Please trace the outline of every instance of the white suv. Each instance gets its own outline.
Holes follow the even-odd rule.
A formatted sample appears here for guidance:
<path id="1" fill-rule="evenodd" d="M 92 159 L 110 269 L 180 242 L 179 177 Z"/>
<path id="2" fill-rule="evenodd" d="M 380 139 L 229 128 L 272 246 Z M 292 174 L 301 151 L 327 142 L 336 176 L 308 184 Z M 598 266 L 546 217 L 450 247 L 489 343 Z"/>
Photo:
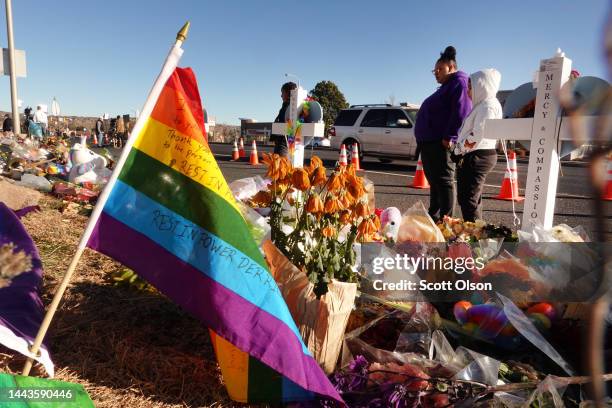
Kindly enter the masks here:
<path id="1" fill-rule="evenodd" d="M 351 150 L 354 143 L 358 144 L 360 159 L 364 156 L 378 157 L 381 162 L 386 163 L 390 162 L 394 159 L 400 159 L 415 158 L 417 145 L 414 133 L 414 127 L 419 106 L 415 105 L 407 105 L 395 106 L 388 104 L 380 105 L 352 105 L 349 109 L 341 110 L 329 132 L 332 148 L 339 150 L 342 144 L 346 145 L 347 151 Z"/>

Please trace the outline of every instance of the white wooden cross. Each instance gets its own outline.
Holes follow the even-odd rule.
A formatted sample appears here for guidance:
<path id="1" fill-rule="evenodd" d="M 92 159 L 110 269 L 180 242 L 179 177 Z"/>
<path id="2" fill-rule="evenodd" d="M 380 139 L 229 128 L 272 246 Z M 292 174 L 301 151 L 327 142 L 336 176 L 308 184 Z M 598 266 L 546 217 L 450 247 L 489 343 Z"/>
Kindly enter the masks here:
<path id="1" fill-rule="evenodd" d="M 293 156 L 291 157 L 292 163 L 294 167 L 303 167 L 304 155 L 304 138 L 321 137 L 324 135 L 324 123 L 303 123 L 301 126 L 301 130 L 295 139 Z M 289 119 L 294 127 L 298 118 L 298 109 L 306 99 L 308 95 L 306 90 L 299 86 L 290 92 Z M 287 136 L 287 123 L 272 123 L 272 133 L 274 134 Z"/>
<path id="2" fill-rule="evenodd" d="M 561 106 L 559 100 L 559 93 L 563 85 L 569 80 L 572 61 L 559 50 L 553 58 L 541 60 L 539 68 L 534 118 L 510 119 L 490 119 L 485 122 L 484 137 L 503 140 L 530 140 L 531 144 L 523 213 L 522 230 L 531 231 L 536 224 L 551 229 L 553 220 L 559 168 L 558 141 L 571 141 L 572 137 L 568 120 L 561 120 Z M 596 117 L 584 117 L 584 124 L 591 129 L 595 126 Z"/>

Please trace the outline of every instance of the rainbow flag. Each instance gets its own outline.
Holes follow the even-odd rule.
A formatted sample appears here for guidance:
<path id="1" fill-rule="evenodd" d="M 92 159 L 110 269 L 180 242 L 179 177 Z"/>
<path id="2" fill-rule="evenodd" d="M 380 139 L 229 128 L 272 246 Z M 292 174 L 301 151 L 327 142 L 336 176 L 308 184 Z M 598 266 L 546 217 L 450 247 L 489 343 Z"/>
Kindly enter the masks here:
<path id="1" fill-rule="evenodd" d="M 127 149 L 107 187 L 100 216 L 86 245 L 108 255 L 133 269 L 171 299 L 198 318 L 221 338 L 250 355 L 248 383 L 235 373 L 224 381 L 229 384 L 238 384 L 241 391 L 230 396 L 244 402 L 267 401 L 285 402 L 307 400 L 317 396 L 342 402 L 340 397 L 307 349 L 264 259 L 250 233 L 206 140 L 199 93 L 192 69 L 175 68 L 171 73 L 158 95 L 152 94 L 156 101 L 148 113 L 146 104 Z M 274 387 L 267 387 L 270 377 L 261 376 L 262 372 L 276 373 Z M 213 336 L 218 351 L 218 336 Z"/>

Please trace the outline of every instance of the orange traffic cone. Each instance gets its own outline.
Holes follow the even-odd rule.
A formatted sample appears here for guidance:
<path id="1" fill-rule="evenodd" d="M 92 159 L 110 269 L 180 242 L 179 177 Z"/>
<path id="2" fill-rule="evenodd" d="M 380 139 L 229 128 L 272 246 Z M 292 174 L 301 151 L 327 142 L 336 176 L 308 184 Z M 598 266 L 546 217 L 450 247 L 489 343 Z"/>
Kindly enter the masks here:
<path id="1" fill-rule="evenodd" d="M 339 160 L 339 165 L 342 166 L 346 166 L 348 165 L 347 158 L 347 153 L 346 148 L 344 144 L 341 145 Z"/>
<path id="2" fill-rule="evenodd" d="M 358 143 L 354 143 L 353 146 L 351 154 L 351 162 L 355 169 L 357 170 L 361 170 L 360 166 L 359 157 Z"/>
<path id="3" fill-rule="evenodd" d="M 428 181 L 424 172 L 422 163 L 421 159 L 421 155 L 418 156 L 417 166 L 415 174 L 412 185 L 410 187 L 414 188 L 423 189 L 429 189 L 430 187 Z"/>
<path id="4" fill-rule="evenodd" d="M 607 174 L 607 178 L 604 196 L 602 198 L 609 201 L 612 200 L 612 157 L 608 157 Z"/>
<path id="5" fill-rule="evenodd" d="M 246 158 L 246 155 L 244 147 L 243 138 L 240 138 L 239 141 L 239 157 L 242 158 Z"/>
<path id="6" fill-rule="evenodd" d="M 257 148 L 256 146 L 256 142 L 257 141 L 253 140 L 252 145 L 252 149 L 250 155 L 250 159 L 249 164 L 252 165 L 259 165 Z"/>
<path id="7" fill-rule="evenodd" d="M 96 146 L 97 146 L 98 143 L 96 134 L 94 132 L 93 135 L 93 145 Z"/>
<path id="8" fill-rule="evenodd" d="M 524 197 L 520 197 L 519 193 L 518 180 L 517 170 L 516 153 L 513 151 L 508 151 L 508 158 L 509 170 L 506 170 L 500 191 L 500 193 L 494 198 L 504 200 L 512 200 L 520 202 L 524 200 Z"/>
<path id="9" fill-rule="evenodd" d="M 240 159 L 237 143 L 235 139 L 233 146 L 232 157 L 231 161 L 236 161 Z"/>

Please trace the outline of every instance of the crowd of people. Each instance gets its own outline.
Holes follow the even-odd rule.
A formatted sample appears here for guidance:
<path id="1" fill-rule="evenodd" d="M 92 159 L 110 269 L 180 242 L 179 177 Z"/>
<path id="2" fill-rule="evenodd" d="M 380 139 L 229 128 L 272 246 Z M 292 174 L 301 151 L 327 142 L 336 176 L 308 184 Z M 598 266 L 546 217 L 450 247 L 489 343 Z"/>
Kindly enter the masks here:
<path id="1" fill-rule="evenodd" d="M 38 105 L 35 112 L 30 107 L 24 108 L 24 121 L 21 125 L 21 131 L 29 137 L 40 141 L 49 136 L 66 137 L 85 137 L 89 144 L 99 147 L 111 146 L 119 148 L 123 146 L 129 135 L 130 131 L 130 122 L 120 115 L 118 115 L 106 122 L 103 116 L 98 117 L 93 128 L 89 130 L 85 127 L 81 127 L 71 130 L 67 127 L 60 127 L 59 123 L 53 128 L 49 127 L 48 117 L 40 105 Z M 2 122 L 2 132 L 7 133 L 13 133 L 13 121 L 11 115 L 6 114 Z"/>

